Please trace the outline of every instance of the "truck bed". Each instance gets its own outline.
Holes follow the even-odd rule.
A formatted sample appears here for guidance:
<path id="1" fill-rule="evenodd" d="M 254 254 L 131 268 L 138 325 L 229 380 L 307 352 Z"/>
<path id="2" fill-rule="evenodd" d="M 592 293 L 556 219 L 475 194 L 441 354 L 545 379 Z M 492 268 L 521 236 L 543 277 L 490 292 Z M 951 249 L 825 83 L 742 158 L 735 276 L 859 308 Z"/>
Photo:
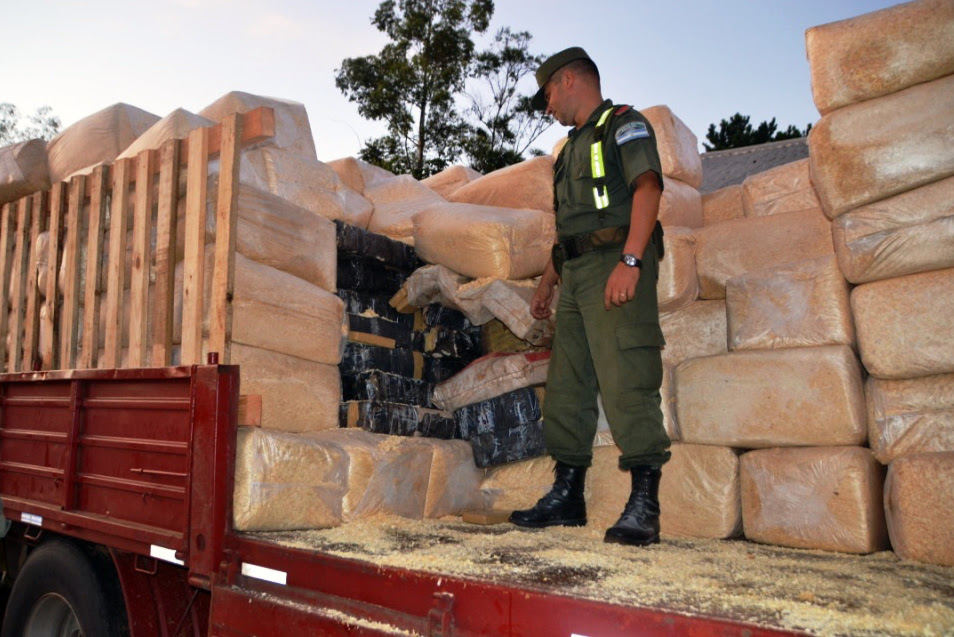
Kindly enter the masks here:
<path id="1" fill-rule="evenodd" d="M 427 614 L 427 609 L 413 608 L 428 586 L 450 592 L 455 606 L 452 615 L 459 628 L 479 626 L 464 615 L 494 614 L 507 618 L 509 630 L 482 634 L 630 634 L 627 625 L 643 634 L 759 634 L 788 633 L 874 635 L 951 634 L 954 629 L 954 569 L 901 561 L 891 552 L 862 556 L 761 545 L 741 540 L 720 541 L 668 537 L 659 545 L 641 549 L 601 543 L 601 529 L 552 529 L 532 532 L 508 525 L 478 526 L 452 519 L 421 521 L 381 516 L 326 530 L 244 534 L 236 537 L 244 555 L 255 554 L 261 565 L 280 571 L 290 568 L 286 584 L 274 590 L 291 587 L 296 563 L 316 560 L 336 575 L 316 586 L 327 594 L 348 597 L 351 584 L 364 588 L 360 597 L 392 607 L 404 606 L 409 615 Z M 379 616 L 399 634 L 416 634 L 412 624 Z M 482 609 L 480 602 L 496 605 L 497 609 Z M 246 579 L 245 589 L 257 586 Z"/>

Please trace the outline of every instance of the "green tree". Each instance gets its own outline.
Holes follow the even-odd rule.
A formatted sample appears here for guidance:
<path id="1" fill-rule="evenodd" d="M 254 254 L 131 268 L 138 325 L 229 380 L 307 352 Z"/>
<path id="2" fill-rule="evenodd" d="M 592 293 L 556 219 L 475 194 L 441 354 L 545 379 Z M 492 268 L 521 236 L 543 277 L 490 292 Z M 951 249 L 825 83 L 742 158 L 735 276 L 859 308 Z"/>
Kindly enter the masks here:
<path id="1" fill-rule="evenodd" d="M 61 125 L 60 119 L 52 114 L 52 109 L 48 106 L 41 106 L 25 122 L 19 110 L 15 105 L 8 103 L 0 103 L 0 147 L 32 139 L 40 139 L 49 140 L 59 132 Z"/>
<path id="2" fill-rule="evenodd" d="M 530 146 L 552 123 L 552 118 L 538 114 L 530 105 L 531 96 L 519 93 L 519 83 L 528 75 L 532 75 L 545 56 L 531 54 L 529 47 L 531 36 L 527 31 L 512 33 L 508 26 L 498 30 L 490 47 L 477 55 L 471 74 L 474 81 L 468 94 L 470 106 L 465 115 L 470 130 L 463 145 L 472 167 L 481 172 L 486 173 L 522 161 L 524 153 L 541 154 L 540 150 L 530 150 Z"/>
<path id="3" fill-rule="evenodd" d="M 336 85 L 350 100 L 358 105 L 358 112 L 367 119 L 387 122 L 388 135 L 367 142 L 360 154 L 362 158 L 398 173 L 409 173 L 419 179 L 444 169 L 460 156 L 467 127 L 457 111 L 455 97 L 462 90 L 474 57 L 475 46 L 470 34 L 486 32 L 494 10 L 493 0 L 384 0 L 375 12 L 372 23 L 392 40 L 376 55 L 345 59 L 336 71 Z"/>
<path id="4" fill-rule="evenodd" d="M 707 151 L 722 150 L 760 144 L 772 141 L 777 141 L 807 136 L 812 127 L 810 123 L 803 131 L 790 124 L 785 131 L 777 132 L 778 126 L 774 117 L 769 121 L 763 121 L 754 130 L 750 121 L 750 117 L 736 113 L 728 120 L 722 119 L 717 130 L 715 124 L 710 124 L 706 137 L 711 144 L 702 143 Z"/>

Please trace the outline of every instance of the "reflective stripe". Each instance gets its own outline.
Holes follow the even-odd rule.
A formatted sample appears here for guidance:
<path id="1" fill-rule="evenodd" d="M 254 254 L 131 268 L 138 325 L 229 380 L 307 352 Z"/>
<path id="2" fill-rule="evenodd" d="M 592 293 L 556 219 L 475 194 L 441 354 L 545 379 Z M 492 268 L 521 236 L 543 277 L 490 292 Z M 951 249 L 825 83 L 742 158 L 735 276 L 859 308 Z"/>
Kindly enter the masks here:
<path id="1" fill-rule="evenodd" d="M 592 177 L 595 179 L 600 178 L 605 176 L 605 172 L 603 163 L 602 144 L 602 140 L 592 143 L 590 153 Z"/>
<path id="2" fill-rule="evenodd" d="M 609 107 L 611 108 L 606 109 L 597 122 L 596 126 L 599 126 L 603 125 L 609 116 L 613 109 L 613 107 Z"/>
<path id="3" fill-rule="evenodd" d="M 602 127 L 613 111 L 613 106 L 604 111 L 598 120 L 596 126 L 598 140 L 591 144 L 590 152 L 591 166 L 591 173 L 594 180 L 601 180 L 605 175 L 605 168 L 603 158 L 602 135 Z M 609 206 L 609 197 L 604 183 L 600 182 L 595 185 L 593 189 L 594 202 L 595 206 L 598 210 Z"/>

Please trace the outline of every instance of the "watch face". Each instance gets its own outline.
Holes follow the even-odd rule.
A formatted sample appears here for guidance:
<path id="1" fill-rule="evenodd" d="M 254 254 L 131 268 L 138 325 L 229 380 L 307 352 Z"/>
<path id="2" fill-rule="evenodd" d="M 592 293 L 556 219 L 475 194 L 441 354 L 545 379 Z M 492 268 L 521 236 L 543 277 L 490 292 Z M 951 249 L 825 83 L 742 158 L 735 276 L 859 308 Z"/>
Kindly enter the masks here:
<path id="1" fill-rule="evenodd" d="M 639 265 L 639 261 L 634 255 L 628 254 L 624 254 L 621 258 L 624 264 L 630 267 L 635 267 Z"/>

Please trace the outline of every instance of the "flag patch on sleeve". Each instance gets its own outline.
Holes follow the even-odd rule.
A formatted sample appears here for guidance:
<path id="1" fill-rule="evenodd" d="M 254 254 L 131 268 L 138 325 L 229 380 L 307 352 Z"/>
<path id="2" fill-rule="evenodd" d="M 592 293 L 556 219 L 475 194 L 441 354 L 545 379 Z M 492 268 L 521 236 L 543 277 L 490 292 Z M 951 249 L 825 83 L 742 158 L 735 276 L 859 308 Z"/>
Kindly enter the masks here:
<path id="1" fill-rule="evenodd" d="M 645 123 L 637 121 L 633 121 L 623 125 L 615 132 L 615 140 L 617 145 L 621 145 L 632 140 L 642 138 L 649 138 L 650 134 Z"/>

